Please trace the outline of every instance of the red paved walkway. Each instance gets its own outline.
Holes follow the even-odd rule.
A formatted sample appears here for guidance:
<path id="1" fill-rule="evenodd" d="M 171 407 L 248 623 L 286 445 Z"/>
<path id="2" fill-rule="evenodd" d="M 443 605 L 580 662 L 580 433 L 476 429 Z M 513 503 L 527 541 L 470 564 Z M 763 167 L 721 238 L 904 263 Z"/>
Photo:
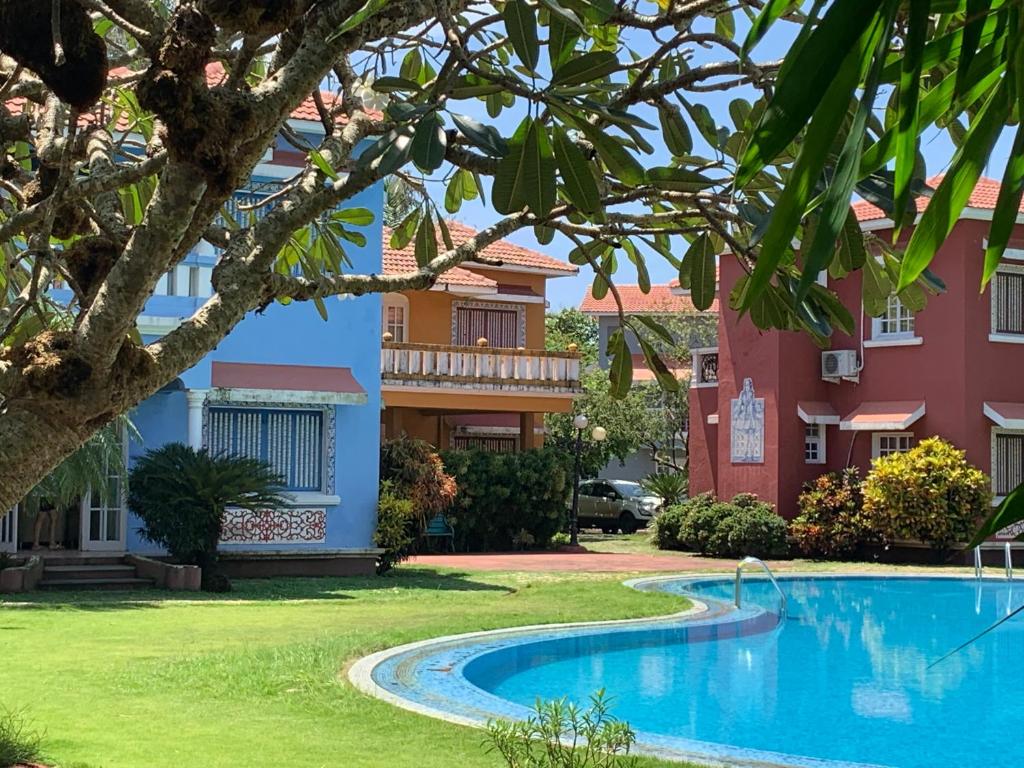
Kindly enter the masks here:
<path id="1" fill-rule="evenodd" d="M 543 552 L 520 553 L 423 555 L 412 558 L 409 563 L 413 565 L 483 571 L 555 571 L 578 572 L 666 572 L 705 571 L 713 569 L 730 570 L 736 567 L 736 560 L 724 560 L 689 556 L 632 554 L 588 552 L 583 553 Z"/>

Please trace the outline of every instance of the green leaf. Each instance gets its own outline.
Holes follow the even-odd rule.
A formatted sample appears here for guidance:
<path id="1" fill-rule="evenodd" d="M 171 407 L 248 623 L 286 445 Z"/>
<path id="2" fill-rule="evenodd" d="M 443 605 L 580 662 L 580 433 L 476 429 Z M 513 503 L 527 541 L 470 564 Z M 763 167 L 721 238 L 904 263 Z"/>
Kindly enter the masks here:
<path id="1" fill-rule="evenodd" d="M 492 187 L 492 202 L 497 213 L 508 214 L 520 210 L 526 206 L 525 186 L 527 182 L 522 178 L 525 139 L 532 129 L 533 119 L 528 117 L 521 122 L 509 143 L 509 150 L 505 157 L 498 163 Z"/>
<path id="2" fill-rule="evenodd" d="M 641 323 L 650 330 L 667 345 L 673 346 L 676 344 L 676 340 L 668 329 L 660 322 L 656 318 L 649 315 L 635 315 L 633 319 Z"/>
<path id="3" fill-rule="evenodd" d="M 633 373 L 632 356 L 624 335 L 623 329 L 619 327 L 609 336 L 607 353 L 612 358 L 609 370 L 610 390 L 613 397 L 620 399 L 627 395 L 631 386 Z"/>
<path id="4" fill-rule="evenodd" d="M 438 251 L 436 233 L 432 218 L 429 214 L 423 216 L 416 234 L 414 252 L 418 267 L 424 267 L 437 257 Z"/>
<path id="5" fill-rule="evenodd" d="M 972 62 L 980 44 L 986 20 L 992 5 L 992 0 L 967 0 L 965 15 L 966 22 L 962 30 L 960 51 L 957 61 L 957 92 L 961 91 Z"/>
<path id="6" fill-rule="evenodd" d="M 967 547 L 972 548 L 1004 529 L 1019 522 L 1024 519 L 1024 485 L 1020 485 L 1011 491 L 997 508 L 983 523 Z"/>
<path id="7" fill-rule="evenodd" d="M 764 167 L 786 149 L 823 102 L 825 94 L 834 90 L 834 83 L 865 31 L 871 23 L 879 21 L 878 3 L 865 0 L 837 0 L 828 9 L 820 22 L 801 47 L 785 59 L 776 90 L 747 148 L 737 174 L 736 186 L 743 187 Z"/>
<path id="8" fill-rule="evenodd" d="M 309 154 L 309 158 L 318 169 L 327 176 L 330 180 L 335 181 L 339 178 L 338 174 L 319 150 L 314 149 Z"/>
<path id="9" fill-rule="evenodd" d="M 560 14 L 552 13 L 549 26 L 549 33 L 548 50 L 549 60 L 552 71 L 556 70 L 572 55 L 575 45 L 579 38 L 579 34 L 582 30 L 582 26 L 577 17 L 570 11 L 565 11 L 575 19 L 575 23 L 569 22 Z M 553 4 L 545 0 L 545 4 L 550 8 Z"/>
<path id="10" fill-rule="evenodd" d="M 872 317 L 876 317 L 884 313 L 888 299 L 892 292 L 892 284 L 878 260 L 870 255 L 865 262 L 862 274 L 862 298 L 866 314 Z"/>
<path id="11" fill-rule="evenodd" d="M 800 4 L 799 0 L 769 0 L 764 5 L 761 11 L 753 21 L 742 46 L 742 54 L 745 58 L 775 22 L 782 16 L 792 9 Z"/>
<path id="12" fill-rule="evenodd" d="M 691 298 L 695 307 L 699 310 L 706 310 L 711 306 L 715 298 L 716 288 L 716 255 L 712 240 L 707 234 L 701 234 L 691 245 L 685 258 L 690 267 L 690 284 Z"/>
<path id="13" fill-rule="evenodd" d="M 625 184 L 632 186 L 639 186 L 645 181 L 645 170 L 636 158 L 615 138 L 585 120 L 565 112 L 561 113 L 569 117 L 572 123 L 583 132 L 589 142 L 593 144 L 598 154 L 610 173 Z"/>
<path id="14" fill-rule="evenodd" d="M 592 213 L 600 209 L 600 193 L 589 162 L 575 143 L 561 126 L 554 126 L 553 146 L 555 159 L 561 174 L 569 200 L 584 213 Z"/>
<path id="15" fill-rule="evenodd" d="M 689 127 L 683 119 L 680 108 L 666 102 L 658 104 L 659 120 L 664 140 L 672 155 L 678 157 L 689 155 L 693 149 L 693 140 Z"/>
<path id="16" fill-rule="evenodd" d="M 676 167 L 655 167 L 648 170 L 646 174 L 648 183 L 660 189 L 672 191 L 697 192 L 712 186 L 717 182 L 695 171 L 686 168 Z"/>
<path id="17" fill-rule="evenodd" d="M 531 71 L 536 69 L 539 58 L 539 47 L 537 29 L 537 21 L 535 12 L 525 0 L 507 0 L 502 13 L 508 37 L 516 54 Z"/>
<path id="18" fill-rule="evenodd" d="M 731 11 L 726 11 L 718 14 L 715 19 L 715 31 L 718 36 L 731 40 L 735 37 L 735 20 Z"/>
<path id="19" fill-rule="evenodd" d="M 390 247 L 399 250 L 404 249 L 412 239 L 417 229 L 422 212 L 421 208 L 417 207 L 412 210 L 398 226 L 393 229 L 389 243 Z"/>
<path id="20" fill-rule="evenodd" d="M 539 244 L 544 245 L 550 244 L 553 240 L 555 235 L 555 231 L 553 228 L 544 226 L 534 226 L 534 234 Z"/>
<path id="21" fill-rule="evenodd" d="M 963 144 L 957 151 L 950 167 L 931 199 L 912 235 L 903 258 L 897 290 L 902 290 L 915 281 L 929 264 L 940 246 L 955 225 L 981 175 L 992 148 L 1010 112 L 1011 104 L 1005 79 L 973 121 Z"/>
<path id="22" fill-rule="evenodd" d="M 568 60 L 555 70 L 552 77 L 552 84 L 558 86 L 570 86 L 593 82 L 614 72 L 619 68 L 618 56 L 610 51 L 592 51 Z"/>
<path id="23" fill-rule="evenodd" d="M 919 99 L 922 58 L 929 24 L 930 0 L 910 0 L 909 16 L 902 69 L 898 93 L 898 103 L 899 115 L 896 142 L 895 186 L 893 211 L 895 215 L 894 241 L 900 231 L 905 218 L 898 213 L 907 209 L 911 191 L 911 183 L 916 162 L 919 127 Z"/>
<path id="24" fill-rule="evenodd" d="M 637 251 L 636 247 L 629 238 L 621 240 L 621 246 L 626 252 L 627 256 L 636 269 L 638 286 L 642 293 L 646 294 L 650 293 L 651 287 L 651 282 L 645 259 L 642 254 Z"/>
<path id="25" fill-rule="evenodd" d="M 839 260 L 842 267 L 847 273 L 862 268 L 868 256 L 864 244 L 864 237 L 855 214 L 852 208 L 848 208 L 847 217 L 839 236 Z"/>
<path id="26" fill-rule="evenodd" d="M 649 369 L 653 372 L 658 383 L 663 390 L 669 392 L 677 392 L 679 388 L 679 383 L 653 346 L 641 334 L 635 334 Z"/>
<path id="27" fill-rule="evenodd" d="M 358 208 L 346 208 L 335 211 L 330 215 L 331 220 L 350 224 L 354 226 L 368 226 L 374 223 L 376 219 L 375 215 L 370 209 L 360 207 Z"/>
<path id="28" fill-rule="evenodd" d="M 495 208 L 500 213 L 508 214 L 528 206 L 537 215 L 546 215 L 554 205 L 557 181 L 554 154 L 545 127 L 531 118 L 525 118 L 513 139 L 509 154 L 499 163 L 492 193 Z M 521 146 L 517 143 L 521 135 Z"/>
<path id="29" fill-rule="evenodd" d="M 492 157 L 503 157 L 509 152 L 509 144 L 493 126 L 483 124 L 471 117 L 451 112 L 452 119 L 459 131 L 477 147 Z"/>
<path id="30" fill-rule="evenodd" d="M 390 0 L 368 0 L 364 5 L 344 22 L 339 29 L 328 38 L 328 42 L 331 42 L 345 33 L 354 29 L 368 19 L 386 8 Z"/>
<path id="31" fill-rule="evenodd" d="M 408 52 L 403 59 L 400 69 L 401 76 L 406 79 L 411 80 L 417 80 L 423 67 L 423 57 L 418 48 L 412 47 Z"/>
<path id="32" fill-rule="evenodd" d="M 407 78 L 391 76 L 384 76 L 373 80 L 373 90 L 383 93 L 389 93 L 403 91 L 417 91 L 421 90 L 421 86 L 416 82 Z"/>
<path id="33" fill-rule="evenodd" d="M 837 240 L 848 217 L 851 198 L 856 181 L 867 120 L 875 100 L 885 51 L 889 43 L 887 34 L 896 12 L 896 3 L 890 0 L 886 15 L 870 28 L 862 43 L 859 66 L 862 71 L 870 66 L 871 71 L 866 80 L 832 178 L 824 196 L 817 229 L 805 256 L 803 271 L 796 290 L 796 300 L 803 300 L 821 272 L 834 258 Z"/>
<path id="34" fill-rule="evenodd" d="M 411 149 L 411 154 L 414 162 L 419 169 L 426 173 L 431 173 L 444 163 L 447 144 L 447 136 L 441 118 L 437 113 L 433 112 L 424 117 L 417 123 Z"/>
<path id="35" fill-rule="evenodd" d="M 770 222 L 763 238 L 755 267 L 751 275 L 746 296 L 746 309 L 754 297 L 760 294 L 769 283 L 784 254 L 789 251 L 799 224 L 823 169 L 835 137 L 846 116 L 852 94 L 860 74 L 860 56 L 856 49 L 846 55 L 839 73 L 828 89 L 806 132 L 802 148 L 786 184 L 773 209 Z"/>

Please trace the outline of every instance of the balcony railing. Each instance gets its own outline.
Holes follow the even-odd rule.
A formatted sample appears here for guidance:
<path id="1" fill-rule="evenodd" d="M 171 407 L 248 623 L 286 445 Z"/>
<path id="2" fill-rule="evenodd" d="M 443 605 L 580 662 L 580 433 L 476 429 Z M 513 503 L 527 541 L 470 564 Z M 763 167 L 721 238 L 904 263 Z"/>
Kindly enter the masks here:
<path id="1" fill-rule="evenodd" d="M 576 392 L 580 387 L 580 359 L 578 353 L 534 350 L 439 345 L 410 343 L 383 342 L 381 356 L 381 370 L 384 383 L 411 386 L 464 388 L 471 389 L 513 391 Z"/>

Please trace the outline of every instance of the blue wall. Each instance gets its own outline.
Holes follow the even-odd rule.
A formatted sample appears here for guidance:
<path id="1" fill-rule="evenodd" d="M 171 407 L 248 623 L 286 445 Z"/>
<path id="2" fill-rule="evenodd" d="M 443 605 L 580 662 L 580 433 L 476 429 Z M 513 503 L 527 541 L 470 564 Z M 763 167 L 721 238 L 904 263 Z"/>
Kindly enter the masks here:
<path id="1" fill-rule="evenodd" d="M 327 544 L 270 545 L 271 549 L 361 548 L 372 547 L 379 479 L 381 298 L 377 295 L 327 299 L 328 320 L 323 320 L 312 303 L 273 304 L 261 314 L 250 313 L 219 346 L 179 378 L 187 389 L 210 389 L 213 361 L 351 368 L 354 377 L 367 393 L 367 404 L 336 406 L 335 494 L 340 496 L 340 506 L 328 508 Z M 187 442 L 187 401 L 185 392 L 164 390 L 139 405 L 133 416 L 144 443 L 130 448 L 132 458 L 170 441 Z M 379 184 L 349 203 L 350 207 L 365 207 L 376 213 L 378 221 L 363 230 L 368 244 L 362 248 L 344 242 L 354 273 L 379 273 L 382 267 L 382 240 L 380 219 L 384 191 Z M 186 297 L 158 296 L 149 300 L 144 315 L 187 318 L 205 300 Z M 153 546 L 139 539 L 137 520 L 129 516 L 128 549 L 152 552 Z M 238 545 L 245 550 L 257 549 L 256 545 Z"/>

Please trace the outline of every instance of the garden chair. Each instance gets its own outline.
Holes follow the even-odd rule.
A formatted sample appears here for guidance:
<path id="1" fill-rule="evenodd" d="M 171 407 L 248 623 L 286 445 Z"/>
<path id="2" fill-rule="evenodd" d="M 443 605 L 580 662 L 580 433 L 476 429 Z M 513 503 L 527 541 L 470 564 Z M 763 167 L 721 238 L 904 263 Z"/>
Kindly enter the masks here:
<path id="1" fill-rule="evenodd" d="M 437 513 L 429 522 L 425 531 L 425 535 L 428 549 L 430 549 L 432 541 L 440 540 L 447 551 L 454 552 L 454 528 L 443 513 Z"/>

